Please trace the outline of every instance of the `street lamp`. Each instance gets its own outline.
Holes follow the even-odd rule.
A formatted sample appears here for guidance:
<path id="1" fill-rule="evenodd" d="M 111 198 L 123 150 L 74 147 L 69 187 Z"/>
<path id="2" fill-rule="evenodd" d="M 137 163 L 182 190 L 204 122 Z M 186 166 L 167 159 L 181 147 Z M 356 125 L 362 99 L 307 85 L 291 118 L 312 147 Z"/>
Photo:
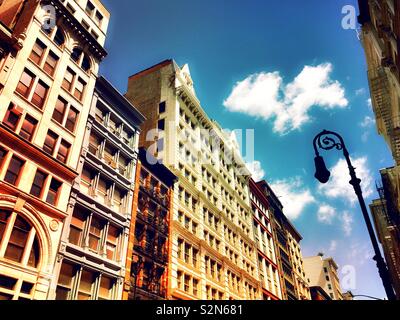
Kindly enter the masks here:
<path id="1" fill-rule="evenodd" d="M 330 173 L 326 166 L 323 158 L 319 153 L 318 149 L 327 150 L 335 149 L 343 152 L 345 158 L 349 169 L 351 179 L 349 183 L 353 186 L 359 202 L 374 250 L 375 254 L 373 259 L 376 261 L 378 270 L 384 286 L 387 296 L 389 300 L 396 300 L 396 299 L 385 262 L 381 254 L 371 221 L 363 198 L 361 186 L 361 180 L 356 176 L 355 169 L 352 165 L 349 153 L 345 145 L 343 138 L 338 134 L 334 132 L 324 130 L 314 138 L 313 145 L 315 152 L 315 163 L 316 169 L 315 178 L 319 181 L 324 184 L 328 182 L 330 177 Z"/>

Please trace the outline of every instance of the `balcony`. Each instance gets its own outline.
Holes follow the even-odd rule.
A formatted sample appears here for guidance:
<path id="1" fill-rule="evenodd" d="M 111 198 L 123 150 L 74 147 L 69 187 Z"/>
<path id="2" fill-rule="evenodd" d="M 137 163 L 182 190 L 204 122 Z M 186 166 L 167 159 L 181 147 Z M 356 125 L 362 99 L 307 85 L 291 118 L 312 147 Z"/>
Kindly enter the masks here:
<path id="1" fill-rule="evenodd" d="M 144 222 L 152 226 L 157 230 L 165 234 L 169 233 L 168 232 L 169 227 L 165 220 L 163 220 L 155 216 L 155 214 L 146 214 L 148 215 L 143 214 L 139 209 L 137 212 L 137 218 L 138 218 Z"/>
<path id="2" fill-rule="evenodd" d="M 136 297 L 140 296 L 141 297 L 147 300 L 161 300 L 166 298 L 166 289 L 158 283 L 154 284 L 150 283 L 143 283 L 142 285 L 137 287 Z"/>
<path id="3" fill-rule="evenodd" d="M 159 262 L 161 264 L 166 264 L 168 261 L 168 254 L 164 252 L 166 251 L 164 250 L 160 250 L 155 247 L 154 244 L 150 243 L 146 243 L 146 244 L 135 245 L 134 248 L 138 253 L 141 253 L 146 255 L 151 258 L 155 261 Z"/>

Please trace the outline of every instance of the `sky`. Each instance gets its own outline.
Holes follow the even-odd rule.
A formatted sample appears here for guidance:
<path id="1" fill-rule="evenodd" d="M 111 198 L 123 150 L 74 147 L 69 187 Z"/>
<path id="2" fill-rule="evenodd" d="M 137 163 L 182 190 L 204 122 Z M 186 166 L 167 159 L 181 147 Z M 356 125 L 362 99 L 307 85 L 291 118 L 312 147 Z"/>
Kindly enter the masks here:
<path id="1" fill-rule="evenodd" d="M 166 59 L 173 59 L 180 65 L 189 64 L 197 96 L 207 114 L 227 129 L 255 129 L 255 160 L 248 163 L 256 179 L 265 179 L 270 183 L 283 204 L 285 213 L 304 237 L 301 243 L 303 256 L 313 256 L 320 252 L 333 257 L 339 266 L 339 275 L 344 291 L 351 289 L 354 294 L 367 295 L 384 298 L 385 294 L 375 265 L 372 259 L 373 251 L 358 203 L 348 182 L 350 178 L 341 152 L 330 151 L 322 153 L 333 174 L 329 183 L 322 186 L 314 178 L 314 154 L 312 143 L 314 136 L 324 129 L 335 131 L 343 136 L 359 177 L 363 180 L 362 185 L 367 204 L 378 197 L 375 184 L 379 179 L 379 169 L 393 165 L 392 157 L 382 137 L 378 135 L 370 103 L 365 56 L 356 31 L 342 28 L 342 8 L 346 5 L 357 7 L 357 0 L 278 0 L 228 0 L 169 0 L 102 0 L 112 14 L 105 48 L 109 54 L 101 66 L 101 73 L 125 94 L 129 76 Z"/>

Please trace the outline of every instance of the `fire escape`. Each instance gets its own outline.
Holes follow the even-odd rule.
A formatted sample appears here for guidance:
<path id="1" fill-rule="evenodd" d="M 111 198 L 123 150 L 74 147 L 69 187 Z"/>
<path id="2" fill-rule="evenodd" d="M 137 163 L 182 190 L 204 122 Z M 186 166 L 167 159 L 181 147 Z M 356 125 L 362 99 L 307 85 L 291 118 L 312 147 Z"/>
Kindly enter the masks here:
<path id="1" fill-rule="evenodd" d="M 398 165 L 400 162 L 400 117 L 393 117 L 391 101 L 390 86 L 389 78 L 385 67 L 377 67 L 379 68 L 372 69 L 368 71 L 371 93 L 373 101 L 373 104 L 377 118 L 382 120 L 385 129 L 380 128 L 380 133 L 385 135 L 392 151 L 393 157 Z"/>

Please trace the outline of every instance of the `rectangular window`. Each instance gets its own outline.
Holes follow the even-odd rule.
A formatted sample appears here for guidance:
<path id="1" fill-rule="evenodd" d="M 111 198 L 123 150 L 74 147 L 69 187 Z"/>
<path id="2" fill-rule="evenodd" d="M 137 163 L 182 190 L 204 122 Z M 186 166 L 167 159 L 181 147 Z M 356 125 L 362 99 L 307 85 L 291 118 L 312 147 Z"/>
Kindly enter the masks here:
<path id="1" fill-rule="evenodd" d="M 46 98 L 49 87 L 41 81 L 39 81 L 36 87 L 31 101 L 33 104 L 41 109 L 42 109 Z"/>
<path id="2" fill-rule="evenodd" d="M 190 286 L 190 276 L 186 275 L 184 277 L 184 290 L 185 292 L 189 292 Z"/>
<path id="3" fill-rule="evenodd" d="M 86 85 L 86 84 L 80 77 L 76 83 L 75 92 L 74 90 L 74 95 L 78 100 L 82 100 L 83 98 L 84 92 Z"/>
<path id="4" fill-rule="evenodd" d="M 36 197 L 40 198 L 42 194 L 44 184 L 47 177 L 47 174 L 44 173 L 39 170 L 37 170 L 31 189 L 30 194 Z"/>
<path id="5" fill-rule="evenodd" d="M 112 295 L 114 284 L 114 280 L 113 280 L 110 278 L 103 276 L 102 275 L 101 279 L 98 297 L 98 300 L 110 300 L 113 298 Z"/>
<path id="6" fill-rule="evenodd" d="M 88 0 L 85 11 L 87 12 L 90 17 L 93 13 L 95 9 L 95 6 L 89 1 Z"/>
<path id="7" fill-rule="evenodd" d="M 1 147 L 0 148 L 0 167 L 1 167 L 3 160 L 7 153 L 7 151 Z"/>
<path id="8" fill-rule="evenodd" d="M 98 26 L 102 26 L 101 25 L 103 18 L 103 17 L 100 12 L 97 11 L 95 15 L 94 19 L 98 25 Z"/>
<path id="9" fill-rule="evenodd" d="M 53 76 L 59 59 L 53 52 L 49 52 L 49 53 L 46 59 L 45 63 L 43 67 L 44 71 L 51 76 Z"/>
<path id="10" fill-rule="evenodd" d="M 118 250 L 118 244 L 120 235 L 120 231 L 119 229 L 115 227 L 110 225 L 109 228 L 107 238 L 107 242 L 106 246 L 107 256 L 108 259 L 118 261 L 120 257 Z"/>
<path id="11" fill-rule="evenodd" d="M 64 163 L 66 163 L 68 159 L 69 154 L 71 146 L 71 144 L 70 144 L 64 140 L 62 140 L 58 151 L 57 158 L 60 161 Z"/>
<path id="12" fill-rule="evenodd" d="M 4 178 L 4 181 L 14 185 L 17 183 L 18 177 L 23 166 L 25 162 L 22 160 L 14 156 L 13 156 L 10 162 L 8 169 Z"/>
<path id="13" fill-rule="evenodd" d="M 92 298 L 94 286 L 96 279 L 96 277 L 94 273 L 86 270 L 83 270 L 81 276 L 79 287 L 78 296 L 78 300 L 89 300 Z"/>
<path id="14" fill-rule="evenodd" d="M 31 53 L 30 58 L 35 64 L 39 65 L 41 61 L 45 51 L 46 47 L 42 41 L 38 40 L 35 43 Z"/>
<path id="15" fill-rule="evenodd" d="M 59 136 L 49 130 L 46 137 L 43 147 L 44 152 L 45 152 L 52 156 L 54 152 L 55 147 L 58 137 Z"/>
<path id="16" fill-rule="evenodd" d="M 71 295 L 72 291 L 72 284 L 76 273 L 75 269 L 73 265 L 67 263 L 63 263 L 61 269 L 58 281 L 56 292 L 56 300 L 68 300 L 72 299 Z"/>
<path id="17" fill-rule="evenodd" d="M 53 178 L 51 182 L 47 197 L 46 202 L 54 206 L 56 205 L 58 198 L 59 192 L 61 188 L 62 183 L 58 181 Z"/>
<path id="18" fill-rule="evenodd" d="M 11 103 L 8 109 L 7 110 L 3 123 L 7 126 L 12 130 L 15 131 L 17 127 L 22 114 L 22 109 L 18 108 L 13 104 Z"/>
<path id="19" fill-rule="evenodd" d="M 60 96 L 57 100 L 53 114 L 52 118 L 59 123 L 62 124 L 67 107 L 67 102 L 63 99 Z"/>
<path id="20" fill-rule="evenodd" d="M 73 133 L 75 130 L 75 129 L 79 114 L 79 111 L 71 107 L 68 113 L 68 114 L 65 127 L 66 127 L 66 129 Z"/>
<path id="21" fill-rule="evenodd" d="M 33 136 L 37 125 L 38 121 L 29 115 L 26 115 L 19 134 L 21 137 L 29 141 L 32 141 Z"/>
<path id="22" fill-rule="evenodd" d="M 78 246 L 82 246 L 83 244 L 83 239 L 85 222 L 87 218 L 87 216 L 85 213 L 81 212 L 80 208 L 76 208 L 78 209 L 75 209 L 73 214 L 70 228 L 69 241 L 71 243 Z"/>
<path id="23" fill-rule="evenodd" d="M 72 90 L 72 84 L 74 79 L 76 75 L 70 68 L 67 68 L 63 81 L 62 86 L 65 90 L 70 91 Z"/>
<path id="24" fill-rule="evenodd" d="M 32 73 L 27 70 L 25 70 L 22 75 L 18 84 L 17 87 L 16 91 L 26 98 L 28 98 L 30 89 L 33 83 L 33 81 L 35 77 Z"/>
<path id="25" fill-rule="evenodd" d="M 165 112 L 166 110 L 166 102 L 161 102 L 159 105 L 159 114 L 161 114 Z"/>
<path id="26" fill-rule="evenodd" d="M 104 225 L 98 218 L 94 217 L 92 217 L 92 219 L 89 232 L 89 246 L 91 250 L 97 253 L 100 251 L 101 239 L 101 234 L 104 227 Z"/>
<path id="27" fill-rule="evenodd" d="M 165 119 L 162 119 L 158 121 L 158 130 L 160 130 L 164 131 L 165 129 Z"/>

